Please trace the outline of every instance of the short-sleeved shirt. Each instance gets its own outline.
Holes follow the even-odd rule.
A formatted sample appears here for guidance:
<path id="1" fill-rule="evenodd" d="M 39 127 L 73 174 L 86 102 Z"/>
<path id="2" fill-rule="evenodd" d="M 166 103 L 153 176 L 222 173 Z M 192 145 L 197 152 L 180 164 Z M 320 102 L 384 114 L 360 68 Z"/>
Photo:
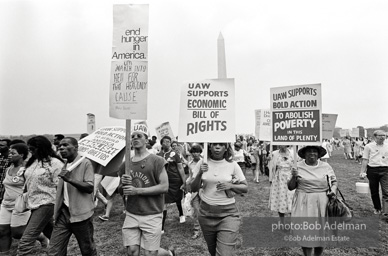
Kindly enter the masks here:
<path id="1" fill-rule="evenodd" d="M 150 154 L 142 160 L 135 162 L 131 161 L 131 168 L 130 175 L 132 179 L 132 186 L 139 188 L 151 187 L 160 184 L 160 175 L 162 172 L 163 168 L 166 164 L 165 160 L 159 156 L 152 154 Z M 133 214 L 140 215 L 148 215 L 160 213 L 163 211 L 164 203 L 164 194 L 157 195 L 140 195 L 128 196 L 126 208 L 127 211 Z M 125 172 L 125 165 L 123 164 L 120 168 L 119 173 L 121 177 Z"/>
<path id="2" fill-rule="evenodd" d="M 368 166 L 373 167 L 388 167 L 388 146 L 387 144 L 379 145 L 378 146 L 376 142 L 371 142 L 365 146 L 363 153 L 363 159 L 365 159 L 369 160 L 368 165 Z"/>
<path id="3" fill-rule="evenodd" d="M 225 191 L 217 191 L 216 186 L 218 182 L 224 183 L 232 181 L 233 176 L 241 181 L 245 181 L 245 177 L 239 165 L 235 161 L 229 162 L 224 159 L 218 161 L 208 158 L 208 171 L 202 174 L 202 183 L 203 185 L 199 192 L 201 199 L 206 203 L 210 205 L 226 205 L 230 204 L 235 203 L 235 197 L 230 198 L 226 195 Z M 198 173 L 203 160 L 201 159 L 195 167 L 193 171 L 194 178 Z"/>
<path id="4" fill-rule="evenodd" d="M 307 193 L 315 193 L 326 192 L 329 187 L 328 178 L 331 185 L 337 179 L 333 169 L 328 163 L 318 160 L 318 165 L 314 166 L 307 165 L 304 160 L 297 163 L 298 170 L 297 191 L 301 191 Z"/>
<path id="5" fill-rule="evenodd" d="M 51 158 L 49 162 L 42 162 L 37 160 L 30 166 L 26 169 L 25 174 L 27 189 L 28 198 L 27 203 L 29 209 L 36 209 L 43 205 L 50 204 L 55 204 L 56 194 L 56 190 L 58 182 L 58 175 L 61 171 L 64 164 L 57 158 Z"/>
<path id="6" fill-rule="evenodd" d="M 234 151 L 234 155 L 233 160 L 237 162 L 245 162 L 244 154 L 244 150 L 242 149 L 238 150 L 239 151 L 235 150 Z"/>

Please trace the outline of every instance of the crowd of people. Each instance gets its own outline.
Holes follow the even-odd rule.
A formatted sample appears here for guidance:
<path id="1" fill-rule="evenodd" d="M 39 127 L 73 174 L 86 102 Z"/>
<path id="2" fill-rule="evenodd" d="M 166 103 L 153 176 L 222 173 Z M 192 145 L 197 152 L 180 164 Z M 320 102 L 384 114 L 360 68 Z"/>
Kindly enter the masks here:
<path id="1" fill-rule="evenodd" d="M 282 222 L 287 214 L 293 217 L 327 217 L 327 205 L 329 198 L 335 195 L 338 182 L 334 171 L 326 159 L 330 157 L 333 150 L 343 148 L 345 159 L 353 159 L 361 163 L 360 178 L 368 177 L 375 214 L 388 213 L 388 146 L 385 142 L 386 132 L 377 130 L 373 139 L 351 138 L 324 140 L 321 146 L 306 145 L 295 152 L 292 147 L 282 146 L 271 148 L 269 143 L 257 140 L 252 136 L 237 136 L 234 143 L 208 143 L 207 158 L 203 157 L 204 145 L 199 143 L 181 143 L 166 135 L 158 141 L 154 135 L 149 139 L 147 133 L 140 131 L 131 132 L 132 150 L 129 173 L 124 162 L 114 173 L 112 182 L 117 179 L 117 186 L 103 196 L 98 185 L 106 178 L 101 175 L 98 164 L 78 154 L 78 139 L 56 134 L 52 143 L 46 136 L 34 136 L 26 142 L 19 140 L 0 139 L 0 189 L 1 194 L 0 223 L 0 253 L 10 250 L 12 238 L 19 239 L 17 255 L 29 255 L 38 241 L 47 251 L 48 255 L 66 255 L 70 237 L 74 234 L 82 255 L 98 255 L 94 239 L 93 214 L 99 199 L 106 207 L 105 214 L 98 217 L 103 221 L 108 221 L 113 204 L 112 198 L 116 191 L 123 197 L 125 218 L 122 228 L 123 243 L 128 255 L 140 255 L 140 249 L 144 249 L 144 255 L 178 255 L 174 249 L 167 250 L 160 248 L 161 237 L 166 230 L 167 204 L 176 204 L 180 224 L 186 222 L 181 202 L 186 193 L 191 193 L 193 228 L 192 240 L 201 236 L 205 239 L 210 255 L 232 255 L 240 232 L 241 215 L 236 205 L 235 195 L 243 195 L 248 192 L 247 172 L 252 171 L 254 183 L 260 183 L 260 177 L 267 176 L 271 184 L 268 208 L 277 213 Z M 324 248 L 323 243 L 300 243 L 304 255 L 322 255 Z M 15 204 L 21 194 L 26 194 L 26 212 L 15 211 Z M 382 189 L 383 205 L 379 193 L 379 185 Z"/>

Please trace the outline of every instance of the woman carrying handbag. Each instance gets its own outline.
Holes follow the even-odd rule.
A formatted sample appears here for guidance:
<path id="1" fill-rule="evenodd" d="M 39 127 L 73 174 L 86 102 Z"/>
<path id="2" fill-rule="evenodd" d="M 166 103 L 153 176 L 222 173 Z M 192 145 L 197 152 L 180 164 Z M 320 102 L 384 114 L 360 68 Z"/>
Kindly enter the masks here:
<path id="1" fill-rule="evenodd" d="M 28 155 L 28 148 L 26 144 L 22 143 L 18 143 L 10 146 L 9 154 L 11 157 L 11 166 L 6 170 L 4 182 L 5 189 L 4 198 L 0 207 L 0 252 L 5 252 L 9 251 L 12 243 L 12 238 L 17 239 L 21 238 L 31 214 L 31 211 L 17 211 L 14 206 L 19 195 L 23 194 L 25 183 L 24 173 L 25 169 L 23 166 L 24 161 Z M 38 239 L 42 244 L 48 240 L 43 235 L 39 235 Z"/>

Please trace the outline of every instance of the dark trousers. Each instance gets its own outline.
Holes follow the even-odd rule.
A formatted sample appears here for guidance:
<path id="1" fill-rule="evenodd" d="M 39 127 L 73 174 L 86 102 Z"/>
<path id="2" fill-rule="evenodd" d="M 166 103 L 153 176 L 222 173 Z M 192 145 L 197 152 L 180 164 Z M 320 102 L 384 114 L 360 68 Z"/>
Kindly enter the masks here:
<path id="1" fill-rule="evenodd" d="M 17 254 L 18 256 L 25 255 L 30 255 L 36 240 L 42 231 L 46 237 L 50 238 L 53 228 L 53 217 L 54 207 L 53 203 L 48 205 L 43 205 L 38 208 L 31 211 L 31 215 L 28 223 L 21 239 L 18 245 Z"/>
<path id="2" fill-rule="evenodd" d="M 72 234 L 74 234 L 76 238 L 79 245 L 80 249 L 82 255 L 97 255 L 96 249 L 93 236 L 94 230 L 92 217 L 80 222 L 70 223 L 70 216 L 68 208 L 65 206 L 63 206 L 59 215 L 56 221 L 50 242 L 49 255 L 54 255 L 63 256 L 67 255 L 67 248 L 69 240 Z"/>
<path id="3" fill-rule="evenodd" d="M 369 185 L 371 194 L 372 201 L 375 209 L 377 210 L 381 210 L 382 209 L 379 192 L 379 185 L 381 185 L 382 191 L 383 202 L 384 204 L 388 204 L 388 167 L 372 167 L 368 166 L 367 169 L 367 177 L 369 181 Z"/>

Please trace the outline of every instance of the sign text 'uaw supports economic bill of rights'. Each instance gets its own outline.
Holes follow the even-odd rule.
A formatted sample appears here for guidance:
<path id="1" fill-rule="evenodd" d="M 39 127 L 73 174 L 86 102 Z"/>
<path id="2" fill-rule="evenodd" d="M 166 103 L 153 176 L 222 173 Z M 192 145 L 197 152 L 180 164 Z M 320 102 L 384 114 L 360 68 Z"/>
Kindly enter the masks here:
<path id="1" fill-rule="evenodd" d="M 321 107 L 322 103 L 321 98 L 321 84 L 313 84 L 309 85 L 304 85 L 270 88 L 271 100 L 272 122 L 272 141 L 274 145 L 320 145 L 322 137 L 321 112 Z"/>
<path id="2" fill-rule="evenodd" d="M 148 81 L 148 5 L 130 5 L 114 5 L 113 10 L 114 19 L 113 34 L 113 43 L 111 61 L 110 98 L 110 117 L 122 119 L 147 119 L 147 103 Z"/>
<path id="3" fill-rule="evenodd" d="M 220 142 L 233 141 L 235 132 L 235 100 L 234 79 L 211 79 L 213 80 L 190 81 L 183 84 L 181 92 L 179 128 L 179 132 L 178 136 L 180 141 L 193 142 Z"/>

